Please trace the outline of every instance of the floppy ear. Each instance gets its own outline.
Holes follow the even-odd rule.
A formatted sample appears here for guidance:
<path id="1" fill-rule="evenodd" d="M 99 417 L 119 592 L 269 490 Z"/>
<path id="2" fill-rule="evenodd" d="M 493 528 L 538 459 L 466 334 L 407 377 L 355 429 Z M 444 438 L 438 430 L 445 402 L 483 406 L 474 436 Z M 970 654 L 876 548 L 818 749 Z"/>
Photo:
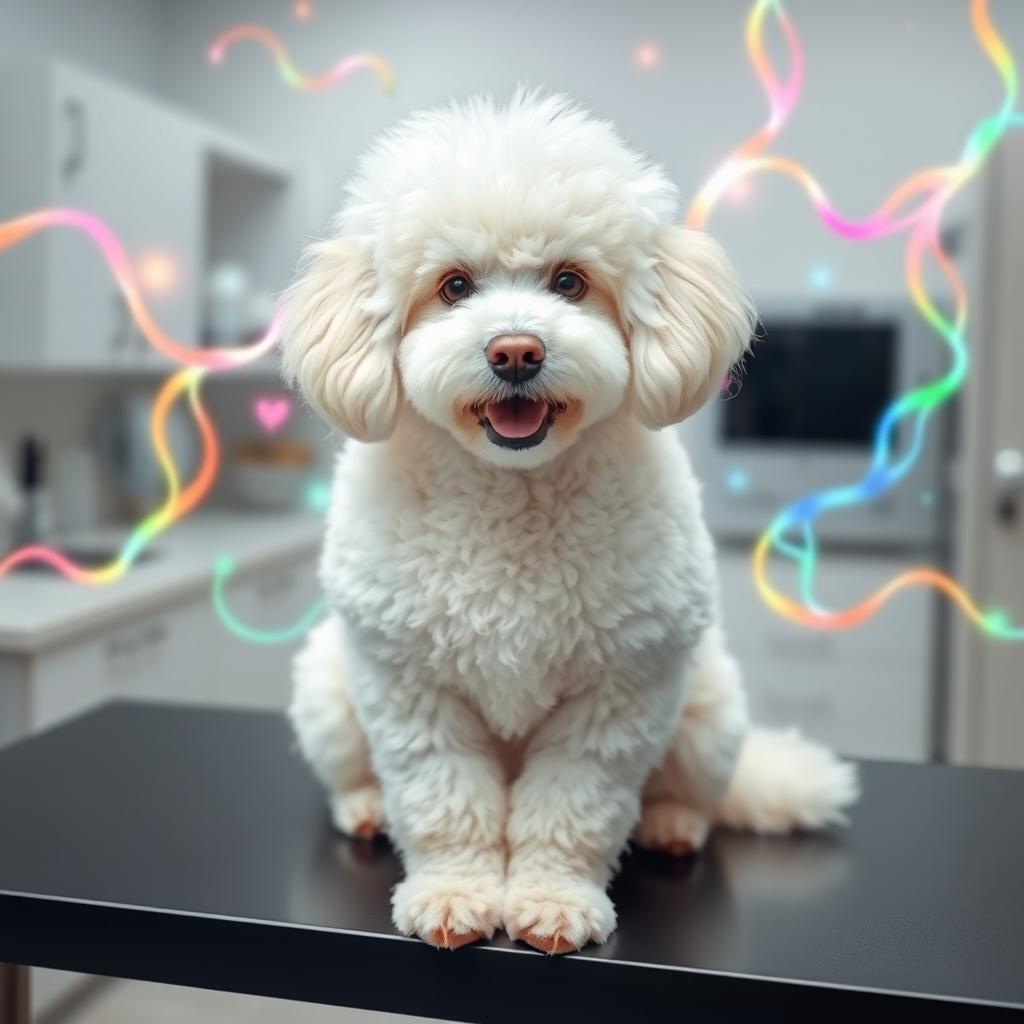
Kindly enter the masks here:
<path id="1" fill-rule="evenodd" d="M 655 240 L 654 288 L 642 308 L 629 315 L 632 380 L 632 412 L 647 426 L 655 430 L 676 423 L 698 410 L 720 387 L 730 367 L 746 350 L 757 319 L 754 309 L 722 247 L 703 232 L 676 226 L 660 228 Z"/>
<path id="2" fill-rule="evenodd" d="M 300 275 L 285 296 L 285 320 L 282 341 L 282 369 L 286 379 L 299 386 L 307 401 L 329 422 L 357 441 L 384 441 L 394 430 L 401 399 L 393 333 L 388 330 L 383 316 L 368 309 L 376 284 L 369 251 L 350 239 L 338 238 L 316 243 L 308 248 Z"/>

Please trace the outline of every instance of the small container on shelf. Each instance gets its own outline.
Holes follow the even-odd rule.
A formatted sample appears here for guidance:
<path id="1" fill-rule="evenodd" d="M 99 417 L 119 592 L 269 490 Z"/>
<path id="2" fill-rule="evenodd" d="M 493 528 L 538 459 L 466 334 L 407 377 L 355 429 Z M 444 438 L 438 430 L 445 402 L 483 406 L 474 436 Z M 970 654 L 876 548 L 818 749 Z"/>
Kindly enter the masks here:
<path id="1" fill-rule="evenodd" d="M 314 466 L 315 454 L 310 442 L 287 438 L 261 438 L 241 441 L 234 447 L 233 482 L 235 495 L 239 503 L 249 508 L 267 511 L 286 511 L 300 508 Z"/>

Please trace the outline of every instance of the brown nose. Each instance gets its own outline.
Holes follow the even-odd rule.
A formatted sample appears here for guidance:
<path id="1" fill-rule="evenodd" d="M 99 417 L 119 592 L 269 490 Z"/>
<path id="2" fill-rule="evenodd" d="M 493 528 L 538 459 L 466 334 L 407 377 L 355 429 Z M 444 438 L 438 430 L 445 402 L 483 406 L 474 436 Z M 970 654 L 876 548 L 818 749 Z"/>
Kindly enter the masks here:
<path id="1" fill-rule="evenodd" d="M 485 355 L 495 375 L 508 382 L 519 383 L 529 380 L 539 372 L 545 356 L 545 347 L 537 336 L 525 334 L 496 335 L 486 346 Z"/>

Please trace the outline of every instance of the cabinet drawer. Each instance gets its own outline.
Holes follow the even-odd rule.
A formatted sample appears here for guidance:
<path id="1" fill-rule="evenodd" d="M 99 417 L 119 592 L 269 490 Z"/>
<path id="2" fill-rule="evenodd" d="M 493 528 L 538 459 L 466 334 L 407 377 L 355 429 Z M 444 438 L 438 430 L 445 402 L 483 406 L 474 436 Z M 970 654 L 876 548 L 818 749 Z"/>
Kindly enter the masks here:
<path id="1" fill-rule="evenodd" d="M 33 731 L 44 729 L 89 710 L 114 696 L 114 689 L 108 654 L 101 640 L 88 640 L 39 656 L 32 665 L 30 699 L 30 723 Z"/>
<path id="2" fill-rule="evenodd" d="M 30 726 L 38 730 L 70 718 L 114 697 L 134 699 L 284 709 L 291 690 L 290 663 L 301 637 L 288 644 L 261 646 L 239 639 L 218 619 L 207 592 L 193 600 L 109 630 L 104 634 L 44 654 L 32 660 Z M 294 565 L 254 574 L 229 587 L 228 600 L 233 614 L 251 628 L 277 630 L 298 621 L 319 596 L 315 556 Z"/>
<path id="3" fill-rule="evenodd" d="M 201 658 L 202 645 L 197 643 L 195 629 L 196 609 L 187 605 L 155 616 L 145 617 L 115 628 L 100 636 L 47 653 L 36 659 L 33 672 L 32 715 L 33 728 L 40 729 L 81 713 L 101 702 L 116 697 L 157 700 L 200 700 L 204 673 L 184 671 L 180 661 L 181 652 L 193 651 Z"/>
<path id="4" fill-rule="evenodd" d="M 291 659 L 302 641 L 302 636 L 287 644 L 261 645 L 240 638 L 218 623 L 223 636 L 225 670 L 215 686 L 218 701 L 233 706 L 279 709 L 287 707 L 291 690 Z M 228 588 L 227 597 L 232 613 L 242 622 L 254 629 L 277 630 L 286 628 L 301 619 L 321 594 L 314 557 L 302 562 L 239 580 Z"/>

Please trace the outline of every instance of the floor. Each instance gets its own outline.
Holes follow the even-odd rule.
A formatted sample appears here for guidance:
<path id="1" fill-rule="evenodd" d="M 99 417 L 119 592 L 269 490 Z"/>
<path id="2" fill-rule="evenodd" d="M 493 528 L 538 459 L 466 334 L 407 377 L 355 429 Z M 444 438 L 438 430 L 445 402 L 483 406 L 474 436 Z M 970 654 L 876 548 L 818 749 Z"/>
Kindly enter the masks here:
<path id="1" fill-rule="evenodd" d="M 281 1000 L 134 981 L 116 981 L 102 987 L 71 1013 L 60 1015 L 62 1024 L 215 1024 L 348 1024 L 429 1024 L 425 1019 L 292 1002 Z"/>

